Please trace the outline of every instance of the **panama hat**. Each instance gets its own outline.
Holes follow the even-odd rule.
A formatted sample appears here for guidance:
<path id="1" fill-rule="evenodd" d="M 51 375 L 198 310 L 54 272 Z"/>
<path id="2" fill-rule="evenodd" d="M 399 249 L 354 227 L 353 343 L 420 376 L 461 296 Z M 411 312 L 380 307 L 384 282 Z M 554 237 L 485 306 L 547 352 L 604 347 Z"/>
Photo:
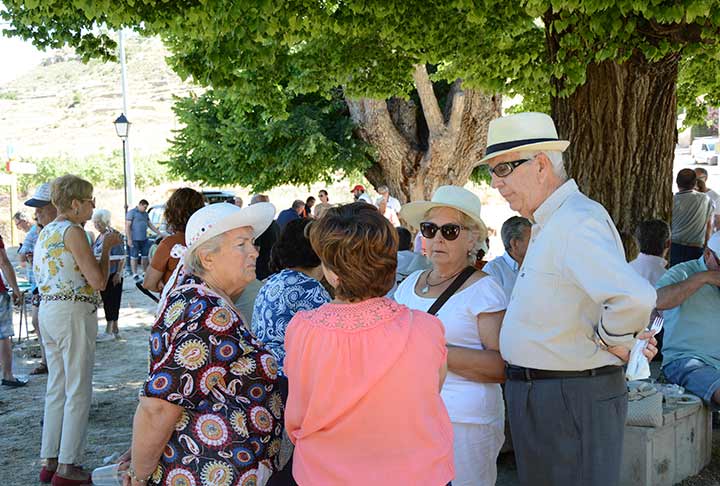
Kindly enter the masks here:
<path id="1" fill-rule="evenodd" d="M 490 122 L 488 132 L 486 155 L 480 162 L 486 164 L 488 160 L 506 153 L 518 151 L 558 151 L 562 152 L 566 150 L 570 142 L 565 140 L 559 140 L 555 125 L 551 117 L 544 113 L 526 112 L 498 118 Z"/>
<path id="2" fill-rule="evenodd" d="M 46 206 L 51 203 L 51 196 L 50 183 L 44 183 L 37 188 L 33 196 L 24 203 L 26 206 L 38 208 Z"/>
<path id="3" fill-rule="evenodd" d="M 223 202 L 206 206 L 192 214 L 186 225 L 185 236 L 187 251 L 191 251 L 203 243 L 214 237 L 237 228 L 252 226 L 253 238 L 257 238 L 270 226 L 275 214 L 275 206 L 268 202 L 258 203 L 241 208 L 233 204 Z"/>
<path id="4" fill-rule="evenodd" d="M 479 239 L 483 245 L 483 249 L 488 250 L 484 243 L 487 236 L 487 228 L 484 222 L 481 218 L 481 203 L 478 197 L 470 191 L 462 187 L 447 185 L 438 187 L 433 194 L 431 201 L 417 201 L 406 204 L 401 208 L 400 215 L 407 223 L 415 227 L 419 227 L 420 223 L 424 221 L 426 212 L 437 207 L 448 207 L 453 208 L 463 213 L 469 217 L 479 226 L 481 233 Z"/>

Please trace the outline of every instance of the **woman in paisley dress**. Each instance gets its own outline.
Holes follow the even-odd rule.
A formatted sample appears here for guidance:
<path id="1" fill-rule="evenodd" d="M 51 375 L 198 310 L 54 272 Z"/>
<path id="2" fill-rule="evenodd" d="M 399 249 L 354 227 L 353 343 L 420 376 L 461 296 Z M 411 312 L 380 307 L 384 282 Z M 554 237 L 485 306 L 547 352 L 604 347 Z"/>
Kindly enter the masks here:
<path id="1" fill-rule="evenodd" d="M 134 419 L 130 466 L 125 485 L 202 486 L 263 486 L 275 468 L 274 461 L 280 447 L 283 422 L 282 400 L 277 385 L 277 366 L 275 358 L 253 335 L 232 302 L 255 277 L 255 261 L 258 254 L 252 241 L 270 225 L 275 209 L 270 203 L 261 203 L 244 208 L 225 203 L 208 206 L 194 213 L 188 221 L 185 234 L 187 251 L 183 258 L 184 277 L 167 296 L 151 332 L 150 341 L 150 368 Z"/>

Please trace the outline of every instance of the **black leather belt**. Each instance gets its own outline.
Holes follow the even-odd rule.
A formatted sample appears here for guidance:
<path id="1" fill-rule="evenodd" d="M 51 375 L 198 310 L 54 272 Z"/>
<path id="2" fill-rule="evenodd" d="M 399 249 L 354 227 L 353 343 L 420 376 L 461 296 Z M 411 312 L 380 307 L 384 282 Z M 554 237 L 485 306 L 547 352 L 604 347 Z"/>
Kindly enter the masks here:
<path id="1" fill-rule="evenodd" d="M 610 365 L 593 369 L 581 371 L 570 371 L 540 370 L 510 365 L 506 365 L 506 379 L 516 381 L 527 381 L 551 379 L 563 379 L 588 377 L 611 374 L 623 370 L 620 366 Z"/>

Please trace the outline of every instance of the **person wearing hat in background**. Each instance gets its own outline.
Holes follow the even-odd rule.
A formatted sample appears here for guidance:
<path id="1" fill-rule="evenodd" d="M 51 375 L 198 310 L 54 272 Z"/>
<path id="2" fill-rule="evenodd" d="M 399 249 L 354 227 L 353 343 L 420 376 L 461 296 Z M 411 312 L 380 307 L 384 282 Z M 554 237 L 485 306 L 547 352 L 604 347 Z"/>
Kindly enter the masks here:
<path id="1" fill-rule="evenodd" d="M 39 316 L 48 364 L 48 377 L 43 418 L 41 456 L 44 463 L 40 473 L 40 481 L 58 486 L 73 486 L 90 484 L 89 474 L 79 466 L 85 447 L 92 394 L 92 379 L 97 331 L 97 308 L 101 301 L 98 291 L 105 289 L 108 280 L 110 249 L 122 242 L 119 233 L 111 232 L 105 236 L 99 262 L 93 253 L 82 225 L 91 218 L 95 205 L 92 184 L 74 175 L 65 175 L 54 180 L 51 185 L 51 198 L 58 211 L 57 217 L 43 228 L 37 241 L 34 257 L 34 270 L 41 299 Z"/>
<path id="2" fill-rule="evenodd" d="M 277 364 L 275 358 L 254 336 L 233 302 L 255 277 L 255 262 L 258 255 L 253 240 L 269 227 L 276 210 L 271 203 L 256 203 L 243 209 L 225 202 L 204 207 L 191 215 L 185 227 L 186 251 L 175 273 L 184 275 L 164 298 L 150 337 L 150 367 L 134 418 L 130 464 L 124 462 L 121 467 L 128 470 L 125 486 L 180 484 L 192 485 L 245 484 L 264 485 L 274 469 L 273 461 L 280 448 L 283 419 L 282 400 L 277 385 Z"/>
<path id="3" fill-rule="evenodd" d="M 351 191 L 355 201 L 361 201 L 373 205 L 373 202 L 371 198 L 367 193 L 363 185 L 357 184 Z"/>
<path id="4" fill-rule="evenodd" d="M 34 251 L 40 231 L 57 217 L 57 208 L 52 204 L 50 194 L 50 183 L 45 183 L 37 188 L 33 196 L 24 203 L 27 206 L 35 209 L 35 219 L 37 223 L 38 232 L 35 238 L 34 242 L 28 242 L 27 236 L 24 244 L 28 252 L 25 256 L 28 262 L 28 273 L 32 272 L 33 278 L 31 282 L 31 290 L 32 295 L 31 304 L 31 318 L 34 329 L 38 337 L 41 355 L 41 363 L 30 372 L 31 375 L 48 374 L 46 355 L 39 320 L 39 315 L 40 297 L 35 278 L 34 271 L 32 271 Z"/>
<path id="5" fill-rule="evenodd" d="M 486 245 L 487 228 L 481 217 L 481 202 L 477 196 L 464 188 L 453 186 L 442 186 L 435 191 L 431 201 L 416 201 L 403 206 L 400 214 L 407 223 L 420 229 L 425 239 L 428 256 L 432 264 L 431 269 L 414 272 L 399 285 L 394 295 L 396 301 L 413 309 L 427 311 L 465 269 L 471 266 L 470 276 L 436 313 L 444 325 L 448 350 L 448 372 L 441 394 L 448 411 L 454 432 L 454 460 L 456 475 L 452 482 L 453 486 L 494 485 L 497 476 L 496 459 L 504 440 L 504 409 L 500 384 L 504 376 L 504 363 L 499 352 L 498 339 L 507 299 L 501 286 L 492 278 L 473 268 L 477 252 Z"/>
<path id="6" fill-rule="evenodd" d="M 559 140 L 553 120 L 547 115 L 539 113 L 520 113 L 493 120 L 489 125 L 487 152 L 481 163 L 488 164 L 494 186 L 509 203 L 511 208 L 533 222 L 530 243 L 511 297 L 500 334 L 500 351 L 507 364 L 505 390 L 520 482 L 524 485 L 619 485 L 624 429 L 627 408 L 627 393 L 622 365 L 627 360 L 636 338 L 650 338 L 650 332 L 644 332 L 657 295 L 652 286 L 627 264 L 620 236 L 605 208 L 581 193 L 576 184 L 565 172 L 562 155 L 570 142 Z M 645 355 L 651 359 L 657 351 L 651 338 Z"/>
<path id="7" fill-rule="evenodd" d="M 656 285 L 658 290 L 657 309 L 664 311 L 663 373 L 669 382 L 677 384 L 701 398 L 714 411 L 720 410 L 720 342 L 718 338 L 718 325 L 720 318 L 720 233 L 715 233 L 710 239 L 700 258 L 676 265 L 668 270 L 658 281 Z"/>

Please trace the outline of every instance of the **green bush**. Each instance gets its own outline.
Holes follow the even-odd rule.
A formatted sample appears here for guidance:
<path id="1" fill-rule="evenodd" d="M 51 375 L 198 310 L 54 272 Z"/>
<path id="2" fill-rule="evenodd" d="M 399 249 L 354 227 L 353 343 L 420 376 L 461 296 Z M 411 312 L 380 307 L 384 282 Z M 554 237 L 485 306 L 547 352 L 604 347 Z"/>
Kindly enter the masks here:
<path id="1" fill-rule="evenodd" d="M 18 176 L 18 192 L 25 193 L 43 183 L 65 174 L 74 174 L 91 182 L 95 187 L 115 189 L 122 188 L 124 179 L 122 155 L 119 149 L 108 156 L 102 155 L 96 155 L 81 159 L 77 159 L 66 157 L 56 157 L 37 159 L 24 159 L 23 162 L 30 162 L 36 164 L 38 169 L 37 174 Z M 133 161 L 136 187 L 141 189 L 177 179 L 168 173 L 167 167 L 159 162 L 165 155 L 149 157 L 134 157 Z"/>

